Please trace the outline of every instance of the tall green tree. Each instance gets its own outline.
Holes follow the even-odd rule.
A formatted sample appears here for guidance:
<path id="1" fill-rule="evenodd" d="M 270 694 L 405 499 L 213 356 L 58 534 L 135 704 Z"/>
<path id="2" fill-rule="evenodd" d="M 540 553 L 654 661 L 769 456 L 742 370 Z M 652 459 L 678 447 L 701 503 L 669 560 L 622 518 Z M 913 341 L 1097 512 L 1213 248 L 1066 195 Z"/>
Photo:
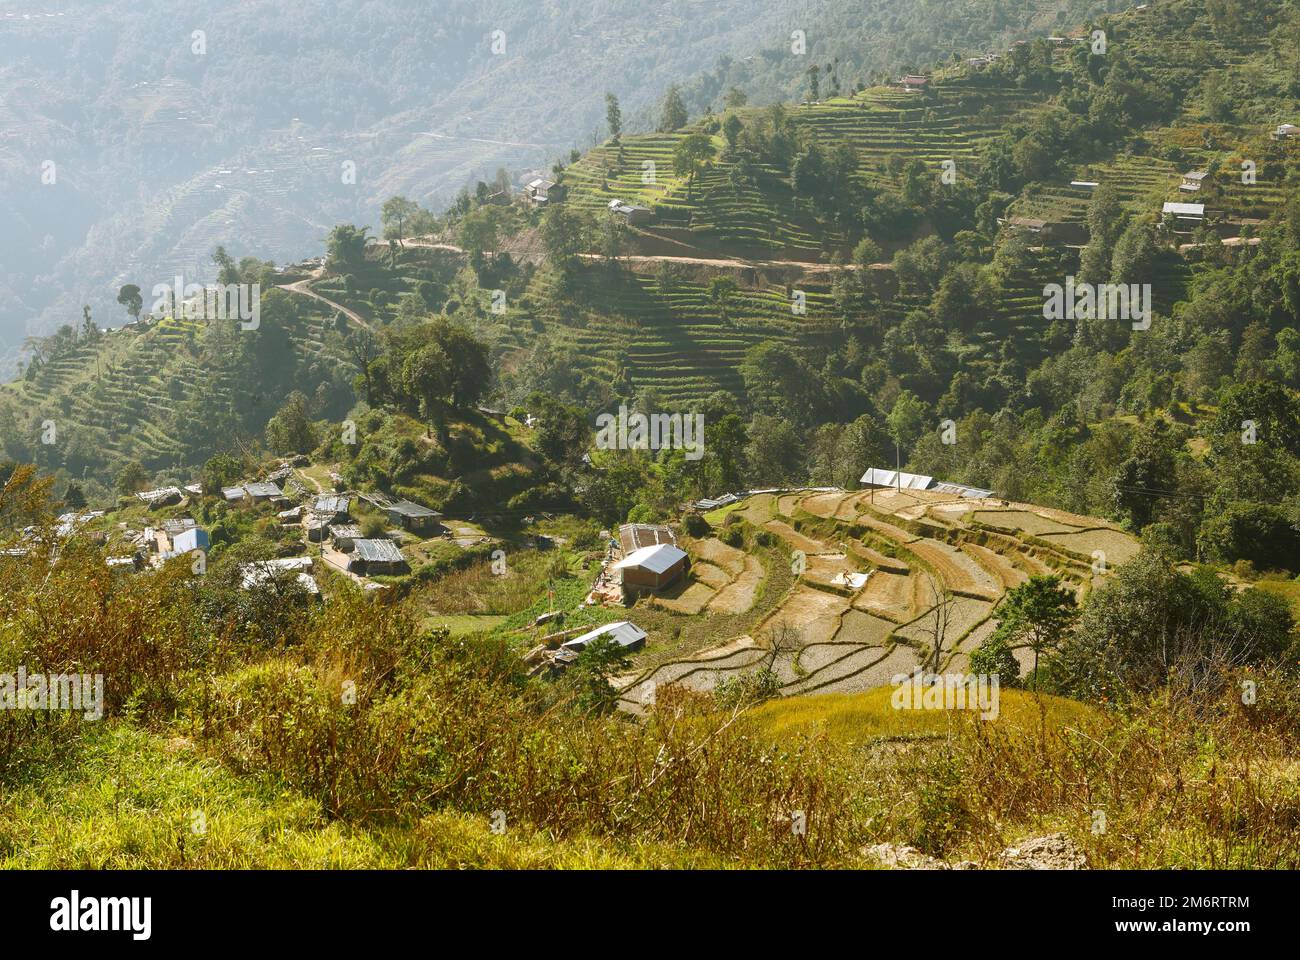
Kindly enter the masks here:
<path id="1" fill-rule="evenodd" d="M 688 121 L 688 114 L 678 86 L 673 85 L 668 88 L 663 101 L 661 111 L 660 132 L 673 132 L 685 126 Z"/>
<path id="2" fill-rule="evenodd" d="M 610 138 L 616 145 L 621 142 L 622 124 L 622 117 L 620 105 L 617 97 L 612 93 L 607 93 L 605 98 L 606 102 L 606 117 Z"/>
<path id="3" fill-rule="evenodd" d="M 143 300 L 140 289 L 136 284 L 128 284 L 121 287 L 117 296 L 117 302 L 124 306 L 133 320 L 138 320 L 143 306 Z"/>
<path id="4" fill-rule="evenodd" d="M 709 137 L 703 133 L 693 133 L 679 141 L 674 151 L 674 171 L 679 176 L 686 176 L 688 188 L 688 202 L 693 198 L 693 189 L 697 176 L 705 169 L 715 152 L 713 145 Z"/>

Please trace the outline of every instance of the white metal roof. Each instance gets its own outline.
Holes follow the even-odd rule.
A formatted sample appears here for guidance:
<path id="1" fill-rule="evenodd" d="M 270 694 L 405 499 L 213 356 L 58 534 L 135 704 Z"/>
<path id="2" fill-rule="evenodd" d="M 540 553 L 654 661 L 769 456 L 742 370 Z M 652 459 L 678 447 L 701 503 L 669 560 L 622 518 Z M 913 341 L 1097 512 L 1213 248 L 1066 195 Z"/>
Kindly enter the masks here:
<path id="1" fill-rule="evenodd" d="M 934 477 L 876 468 L 869 468 L 859 482 L 876 486 L 900 487 L 904 489 L 923 490 L 929 488 L 934 481 Z"/>
<path id="2" fill-rule="evenodd" d="M 646 632 L 629 621 L 619 621 L 604 625 L 561 644 L 562 648 L 575 651 L 581 651 L 590 642 L 600 636 L 607 636 L 614 642 L 622 647 L 630 647 L 645 640 L 647 636 Z"/>
<path id="3" fill-rule="evenodd" d="M 1162 209 L 1162 213 L 1171 213 L 1177 216 L 1185 216 L 1204 217 L 1205 204 L 1191 203 L 1165 202 Z"/>
<path id="4" fill-rule="evenodd" d="M 661 543 L 635 550 L 613 566 L 620 570 L 636 567 L 648 570 L 656 574 L 662 574 L 687 556 L 685 552 L 671 544 Z"/>

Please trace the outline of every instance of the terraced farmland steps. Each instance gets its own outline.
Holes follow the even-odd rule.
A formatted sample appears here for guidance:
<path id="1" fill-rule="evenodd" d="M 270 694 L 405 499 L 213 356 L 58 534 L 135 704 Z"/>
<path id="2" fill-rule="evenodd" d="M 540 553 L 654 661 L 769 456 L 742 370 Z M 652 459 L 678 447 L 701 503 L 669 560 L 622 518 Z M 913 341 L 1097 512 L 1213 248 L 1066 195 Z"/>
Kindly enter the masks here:
<path id="1" fill-rule="evenodd" d="M 1138 552 L 1137 540 L 1105 521 L 995 498 L 965 498 L 929 491 L 830 491 L 824 490 L 751 494 L 734 511 L 749 524 L 776 536 L 790 556 L 801 556 L 803 566 L 790 589 L 751 632 L 649 667 L 620 679 L 621 700 L 626 709 L 641 710 L 663 684 L 676 684 L 702 691 L 712 690 L 721 680 L 769 666 L 778 676 L 782 696 L 866 690 L 931 662 L 937 634 L 942 647 L 941 670 L 963 670 L 970 652 L 995 631 L 997 607 L 1006 591 L 1036 574 L 1058 573 L 1082 595 L 1112 568 Z M 774 656 L 767 637 L 792 627 L 799 640 Z M 1031 651 L 1012 650 L 1024 668 L 1029 666 Z M 1104 554 L 1106 563 L 1095 564 L 1096 552 Z"/>

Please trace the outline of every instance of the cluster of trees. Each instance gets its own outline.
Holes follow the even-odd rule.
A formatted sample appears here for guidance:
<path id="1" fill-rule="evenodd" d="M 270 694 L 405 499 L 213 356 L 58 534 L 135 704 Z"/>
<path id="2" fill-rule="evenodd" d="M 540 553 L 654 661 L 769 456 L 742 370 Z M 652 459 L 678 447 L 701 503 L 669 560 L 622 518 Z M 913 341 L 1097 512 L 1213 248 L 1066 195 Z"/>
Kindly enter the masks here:
<path id="1" fill-rule="evenodd" d="M 392 405 L 419 417 L 437 434 L 444 447 L 448 441 L 448 418 L 453 412 L 470 410 L 490 391 L 493 375 L 487 346 L 464 327 L 442 316 L 427 323 L 386 329 L 384 351 L 368 364 L 366 374 L 373 403 Z"/>
<path id="2" fill-rule="evenodd" d="M 1183 696 L 1224 685 L 1238 670 L 1249 668 L 1293 668 L 1300 643 L 1295 634 L 1295 618 L 1285 598 L 1259 589 L 1235 592 L 1207 566 L 1183 573 L 1161 554 L 1147 551 L 1122 566 L 1080 605 L 1058 576 L 1036 576 L 1009 591 L 999 608 L 999 628 L 972 653 L 970 669 L 973 673 L 998 674 L 1003 684 L 1018 684 L 1099 702 L 1121 703 L 1163 686 Z M 1023 679 L 1015 650 L 1030 653 L 1028 674 Z"/>

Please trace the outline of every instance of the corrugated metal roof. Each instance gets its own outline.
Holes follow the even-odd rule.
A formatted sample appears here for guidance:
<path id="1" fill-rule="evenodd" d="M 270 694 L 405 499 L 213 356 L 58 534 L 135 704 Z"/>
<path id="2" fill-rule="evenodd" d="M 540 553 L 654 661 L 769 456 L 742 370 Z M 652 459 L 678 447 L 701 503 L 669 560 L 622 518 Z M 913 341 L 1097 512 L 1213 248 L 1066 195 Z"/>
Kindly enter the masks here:
<path id="1" fill-rule="evenodd" d="M 670 544 L 657 544 L 636 550 L 614 565 L 615 569 L 641 568 L 661 575 L 688 556 L 684 551 Z"/>
<path id="2" fill-rule="evenodd" d="M 172 486 L 137 493 L 138 498 L 147 503 L 169 498 L 174 496 L 178 499 L 182 497 L 182 492 L 178 487 Z"/>
<path id="3" fill-rule="evenodd" d="M 404 562 L 404 558 L 396 544 L 392 541 L 387 539 L 356 539 L 354 543 L 355 554 L 357 558 L 367 562 L 390 562 L 397 563 Z"/>
<path id="4" fill-rule="evenodd" d="M 1204 217 L 1205 204 L 1169 202 L 1165 202 L 1162 209 L 1162 213 L 1171 213 L 1177 216 L 1183 216 Z"/>
<path id="5" fill-rule="evenodd" d="M 267 482 L 252 482 L 244 485 L 244 489 L 250 497 L 279 497 L 283 496 L 283 492 L 280 487 L 273 483 Z"/>
<path id="6" fill-rule="evenodd" d="M 632 647 L 644 642 L 647 636 L 645 631 L 628 621 L 618 621 L 597 628 L 587 633 L 561 644 L 561 648 L 573 651 L 579 651 L 585 648 L 587 644 L 598 637 L 606 636 L 621 647 Z"/>
<path id="7" fill-rule="evenodd" d="M 960 484 L 942 482 L 936 484 L 931 489 L 936 492 L 950 494 L 968 498 L 983 498 L 993 496 L 993 491 L 980 488 L 975 488 Z"/>
<path id="8" fill-rule="evenodd" d="M 934 482 L 934 477 L 876 468 L 870 468 L 863 475 L 860 482 L 876 486 L 898 487 L 903 489 L 920 490 L 928 489 Z"/>
<path id="9" fill-rule="evenodd" d="M 199 549 L 207 549 L 211 546 L 208 533 L 201 528 L 192 527 L 176 535 L 173 539 L 173 550 L 177 553 L 184 553 Z"/>
<path id="10" fill-rule="evenodd" d="M 411 518 L 440 517 L 440 513 L 422 505 L 408 500 L 401 500 L 384 507 L 384 510 Z"/>
<path id="11" fill-rule="evenodd" d="M 315 513 L 344 514 L 348 512 L 350 504 L 350 497 L 335 495 L 323 495 L 315 498 L 312 508 Z"/>

